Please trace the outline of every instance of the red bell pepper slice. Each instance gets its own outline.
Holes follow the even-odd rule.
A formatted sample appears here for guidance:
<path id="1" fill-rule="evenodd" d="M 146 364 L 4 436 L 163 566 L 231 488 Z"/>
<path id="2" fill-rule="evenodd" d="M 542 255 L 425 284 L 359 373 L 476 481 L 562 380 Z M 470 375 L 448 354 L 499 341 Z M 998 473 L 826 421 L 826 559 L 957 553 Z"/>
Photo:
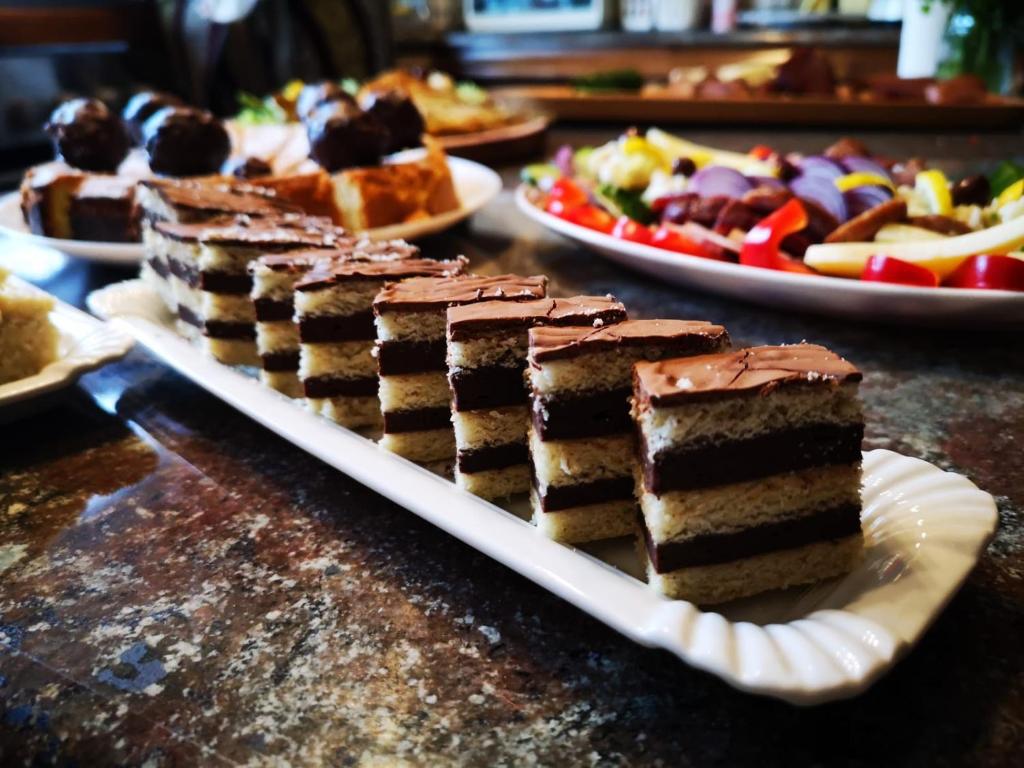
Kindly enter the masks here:
<path id="1" fill-rule="evenodd" d="M 800 200 L 794 197 L 756 224 L 745 236 L 740 252 L 739 259 L 740 263 L 745 265 L 805 274 L 816 274 L 802 262 L 783 254 L 779 247 L 782 240 L 787 236 L 804 229 L 808 222 L 807 212 Z"/>
<path id="2" fill-rule="evenodd" d="M 762 144 L 758 144 L 749 150 L 748 155 L 756 159 L 764 161 L 770 158 L 774 153 L 774 149 Z"/>
<path id="3" fill-rule="evenodd" d="M 946 280 L 945 285 L 950 287 L 1024 291 L 1024 262 L 1011 256 L 982 254 L 970 257 L 963 261 Z"/>
<path id="4" fill-rule="evenodd" d="M 588 204 L 589 200 L 587 193 L 580 186 L 570 179 L 562 177 L 554 182 L 548 193 L 548 200 L 560 200 L 567 206 L 571 207 Z"/>
<path id="5" fill-rule="evenodd" d="M 705 244 L 680 232 L 678 228 L 667 225 L 661 225 L 652 235 L 651 244 L 656 247 L 675 252 L 715 260 L 728 261 L 722 250 L 710 248 Z"/>
<path id="6" fill-rule="evenodd" d="M 617 238 L 633 242 L 649 245 L 652 243 L 652 232 L 648 227 L 626 216 L 622 216 L 616 221 L 612 231 L 612 235 Z"/>
<path id="7" fill-rule="evenodd" d="M 926 287 L 936 287 L 939 282 L 937 274 L 931 270 L 916 264 L 882 254 L 876 254 L 868 258 L 861 275 L 861 280 L 866 281 Z"/>
<path id="8" fill-rule="evenodd" d="M 597 206 L 588 204 L 572 207 L 565 210 L 560 217 L 572 223 L 591 229 L 610 234 L 615 226 L 615 218 L 610 214 Z"/>

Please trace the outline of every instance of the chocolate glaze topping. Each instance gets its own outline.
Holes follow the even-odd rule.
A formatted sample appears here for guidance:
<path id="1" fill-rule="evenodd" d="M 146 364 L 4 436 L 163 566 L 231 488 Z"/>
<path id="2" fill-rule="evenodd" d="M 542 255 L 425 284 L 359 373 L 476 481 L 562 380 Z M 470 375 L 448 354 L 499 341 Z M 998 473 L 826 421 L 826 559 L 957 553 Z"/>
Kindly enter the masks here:
<path id="1" fill-rule="evenodd" d="M 448 307 L 485 300 L 501 300 L 516 301 L 543 298 L 546 292 L 547 277 L 541 276 L 500 275 L 491 277 L 477 276 L 460 276 L 440 278 L 415 278 L 384 287 L 374 300 L 374 310 L 379 314 L 395 311 L 417 312 L 430 311 L 443 311 Z"/>
<path id="2" fill-rule="evenodd" d="M 321 290 L 345 281 L 368 280 L 399 280 L 424 276 L 441 276 L 458 275 L 463 272 L 468 262 L 465 258 L 460 257 L 450 261 L 440 261 L 432 259 L 360 260 L 351 260 L 320 263 L 296 284 L 296 290 L 302 292 Z"/>
<path id="3" fill-rule="evenodd" d="M 349 260 L 372 261 L 393 261 L 417 258 L 420 252 L 419 248 L 402 240 L 380 241 L 372 241 L 353 238 L 349 241 L 339 242 L 336 250 L 326 252 L 322 250 L 301 251 L 282 254 L 270 254 L 260 257 L 256 263 L 261 267 L 265 267 L 277 272 L 306 273 L 321 262 L 337 262 Z"/>
<path id="4" fill-rule="evenodd" d="M 225 181 L 216 183 L 193 181 L 147 179 L 138 183 L 154 192 L 168 205 L 176 209 L 180 218 L 190 220 L 224 214 L 243 214 L 252 217 L 276 216 L 286 213 L 303 214 L 301 208 L 277 198 L 268 190 L 247 184 Z"/>
<path id="5" fill-rule="evenodd" d="M 529 355 L 531 364 L 561 359 L 569 359 L 584 354 L 627 346 L 641 346 L 664 343 L 676 339 L 693 343 L 691 352 L 710 352 L 726 346 L 730 338 L 723 327 L 703 321 L 660 320 L 630 320 L 616 324 L 597 328 L 541 326 L 530 330 L 530 350 Z"/>
<path id="6" fill-rule="evenodd" d="M 169 238 L 182 241 L 198 241 L 209 244 L 246 246 L 272 248 L 286 247 L 297 248 L 330 248 L 348 239 L 343 229 L 333 226 L 328 220 L 308 217 L 285 217 L 269 219 L 250 219 L 243 217 L 236 219 L 199 223 L 156 222 L 153 228 Z"/>
<path id="7" fill-rule="evenodd" d="M 815 383 L 830 384 L 859 381 L 863 376 L 854 365 L 821 346 L 806 343 L 786 346 L 762 346 L 721 354 L 638 363 L 634 370 L 635 392 L 639 402 L 657 406 L 678 404 L 693 399 L 748 394 L 767 394 L 781 385 Z"/>
<path id="8" fill-rule="evenodd" d="M 447 323 L 449 339 L 456 341 L 480 337 L 497 330 L 511 330 L 524 329 L 541 323 L 558 325 L 609 324 L 626 320 L 626 311 L 623 305 L 611 297 L 584 296 L 566 298 L 547 298 L 533 301 L 511 302 L 481 302 L 448 308 Z"/>

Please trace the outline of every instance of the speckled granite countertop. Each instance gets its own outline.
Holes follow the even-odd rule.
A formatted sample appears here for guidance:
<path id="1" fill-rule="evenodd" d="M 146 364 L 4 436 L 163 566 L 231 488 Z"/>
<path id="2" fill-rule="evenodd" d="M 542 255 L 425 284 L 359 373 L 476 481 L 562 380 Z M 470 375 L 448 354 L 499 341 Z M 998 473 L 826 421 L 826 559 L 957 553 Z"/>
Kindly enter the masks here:
<path id="1" fill-rule="evenodd" d="M 738 343 L 820 341 L 864 367 L 869 447 L 889 447 L 964 473 L 999 499 L 1000 533 L 968 583 L 920 644 L 889 676 L 856 700 L 805 710 L 743 694 L 659 651 L 643 649 L 271 434 L 138 350 L 121 363 L 86 377 L 56 408 L 0 427 L 0 765 L 625 765 L 699 766 L 718 765 L 1013 765 L 1024 752 L 1024 415 L 1024 366 L 1012 357 L 1019 335 L 894 329 L 782 314 L 657 285 L 568 246 L 523 221 L 506 193 L 468 226 L 426 244 L 430 255 L 464 250 L 482 271 L 546 272 L 556 292 L 616 293 L 637 316 L 693 317 L 724 322 Z M 53 263 L 51 256 L 5 246 L 1 257 L 31 265 L 38 282 L 78 303 L 88 288 L 126 276 L 117 270 Z M 1019 136 L 973 144 L 959 137 L 934 137 L 925 153 L 981 161 L 1013 150 Z M 823 145 L 828 136 L 759 135 L 756 141 Z M 913 144 L 913 137 L 885 137 L 893 153 Z M 739 134 L 716 139 L 741 146 L 753 141 Z M 578 132 L 568 137 L 582 143 L 603 137 Z"/>

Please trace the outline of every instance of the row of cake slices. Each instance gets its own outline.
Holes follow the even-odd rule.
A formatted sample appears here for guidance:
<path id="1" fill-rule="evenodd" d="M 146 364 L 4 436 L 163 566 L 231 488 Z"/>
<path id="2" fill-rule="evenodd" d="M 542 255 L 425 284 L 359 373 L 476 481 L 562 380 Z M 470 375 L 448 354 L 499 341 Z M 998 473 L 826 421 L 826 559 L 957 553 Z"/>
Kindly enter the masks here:
<path id="1" fill-rule="evenodd" d="M 861 375 L 852 365 L 824 348 L 807 344 L 730 351 L 726 329 L 703 321 L 629 320 L 624 306 L 609 295 L 548 298 L 545 277 L 468 275 L 466 259 L 426 260 L 408 243 L 359 241 L 317 219 L 253 216 L 186 223 L 179 203 L 163 202 L 147 220 L 148 258 L 142 272 L 178 316 L 182 329 L 225 364 L 259 364 L 262 381 L 285 394 L 304 398 L 310 409 L 346 427 L 380 427 L 382 446 L 421 464 L 453 460 L 457 485 L 488 500 L 529 492 L 535 524 L 546 536 L 569 544 L 636 535 L 652 586 L 667 595 L 706 604 L 826 578 L 849 570 L 861 555 L 860 466 L 863 419 L 856 391 Z"/>

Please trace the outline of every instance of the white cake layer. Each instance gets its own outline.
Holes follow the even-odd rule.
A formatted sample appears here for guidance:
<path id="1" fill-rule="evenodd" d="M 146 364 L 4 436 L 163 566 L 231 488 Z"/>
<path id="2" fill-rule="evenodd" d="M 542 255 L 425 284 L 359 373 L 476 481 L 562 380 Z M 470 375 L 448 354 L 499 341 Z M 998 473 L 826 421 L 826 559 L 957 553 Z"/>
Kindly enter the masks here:
<path id="1" fill-rule="evenodd" d="M 267 386 L 292 398 L 301 398 L 303 393 L 301 384 L 295 372 L 289 371 L 269 371 L 261 370 L 259 375 L 261 382 Z"/>
<path id="2" fill-rule="evenodd" d="M 533 521 L 539 531 L 549 538 L 565 543 L 583 543 L 633 534 L 636 529 L 636 505 L 634 499 L 619 500 L 576 507 L 571 509 L 554 512 L 545 512 L 541 510 L 536 494 L 531 492 L 531 504 L 533 512 Z"/>
<path id="3" fill-rule="evenodd" d="M 144 218 L 157 221 L 161 220 L 172 221 L 177 221 L 178 217 L 174 208 L 169 205 L 155 192 L 143 184 L 139 184 L 136 188 L 136 200 L 145 214 Z"/>
<path id="4" fill-rule="evenodd" d="M 519 464 L 508 467 L 466 474 L 456 471 L 455 476 L 456 485 L 473 494 L 486 499 L 496 499 L 505 498 L 513 495 L 527 492 L 530 487 L 530 474 L 529 465 Z"/>
<path id="5" fill-rule="evenodd" d="M 184 281 L 175 275 L 171 275 L 169 280 L 176 306 L 184 306 L 201 319 L 205 317 L 203 313 L 202 298 L 201 292 L 197 289 L 191 287 Z"/>
<path id="6" fill-rule="evenodd" d="M 346 342 L 303 343 L 300 348 L 299 378 L 303 380 L 319 376 L 336 376 L 342 378 L 361 378 L 375 375 L 377 368 L 376 359 L 372 356 L 373 343 L 368 341 L 348 341 Z"/>
<path id="7" fill-rule="evenodd" d="M 529 445 L 536 479 L 541 489 L 545 490 L 549 486 L 559 486 L 580 484 L 597 480 L 633 475 L 635 460 L 634 441 L 631 435 L 618 435 L 555 441 L 541 441 L 532 426 L 529 430 Z"/>
<path id="8" fill-rule="evenodd" d="M 508 406 L 495 409 L 460 412 L 453 412 L 452 417 L 455 433 L 457 447 L 461 450 L 516 443 L 526 443 L 529 420 L 528 406 Z"/>
<path id="9" fill-rule="evenodd" d="M 454 434 L 450 428 L 445 429 L 427 430 L 416 432 L 392 433 L 386 433 L 381 437 L 380 444 L 385 449 L 417 462 L 428 462 L 449 460 L 455 456 Z"/>
<path id="10" fill-rule="evenodd" d="M 249 263 L 265 253 L 266 249 L 245 245 L 205 244 L 199 244 L 197 259 L 197 266 L 202 271 L 222 272 L 232 274 L 246 274 Z"/>
<path id="11" fill-rule="evenodd" d="M 257 347 L 260 354 L 266 354 L 274 352 L 284 352 L 299 351 L 300 343 L 297 325 L 289 319 L 279 321 L 265 321 L 256 323 L 256 331 Z"/>
<path id="12" fill-rule="evenodd" d="M 379 400 L 373 396 L 349 397 L 316 398 L 306 398 L 307 407 L 314 412 L 337 423 L 350 428 L 379 426 L 381 419 Z"/>
<path id="13" fill-rule="evenodd" d="M 379 395 L 382 409 L 386 412 L 427 408 L 446 407 L 450 405 L 450 392 L 446 375 L 440 372 L 426 372 L 428 373 L 405 374 L 380 377 Z"/>
<path id="14" fill-rule="evenodd" d="M 255 308 L 250 297 L 244 294 L 227 294 L 211 293 L 207 291 L 200 291 L 200 310 L 204 319 L 209 320 L 231 322 L 240 322 L 256 324 Z"/>
<path id="15" fill-rule="evenodd" d="M 708 401 L 698 401 L 670 407 L 634 408 L 634 415 L 644 436 L 649 457 L 662 450 L 680 447 L 695 441 L 714 440 L 738 440 L 777 431 L 813 424 L 855 424 L 863 421 L 862 407 L 857 396 L 857 382 L 836 386 L 784 386 L 764 396 L 740 396 Z"/>
<path id="16" fill-rule="evenodd" d="M 749 481 L 695 490 L 666 492 L 660 497 L 644 492 L 639 499 L 646 524 L 653 540 L 658 543 L 685 539 L 700 535 L 729 533 L 786 519 L 804 516 L 814 512 L 845 504 L 860 504 L 861 471 L 859 464 L 812 468 Z"/>
<path id="17" fill-rule="evenodd" d="M 497 334 L 484 338 L 461 341 L 447 340 L 447 363 L 451 370 L 462 368 L 469 369 L 492 365 L 519 366 L 525 360 L 528 341 L 528 335 L 524 332 L 516 334 Z"/>
<path id="18" fill-rule="evenodd" d="M 295 284 L 303 273 L 292 270 L 275 270 L 263 265 L 254 262 L 251 269 L 253 280 L 253 288 L 251 294 L 252 298 L 262 298 L 279 301 L 284 301 L 292 298 Z"/>
<path id="19" fill-rule="evenodd" d="M 148 263 L 142 262 L 140 269 L 140 278 L 156 292 L 166 307 L 172 312 L 177 312 L 177 304 L 174 295 L 173 288 L 169 280 L 159 275 Z"/>
<path id="20" fill-rule="evenodd" d="M 797 548 L 777 551 L 726 563 L 680 569 L 660 574 L 653 571 L 641 539 L 639 546 L 646 564 L 648 584 L 658 592 L 672 598 L 687 600 L 699 605 L 711 605 L 760 593 L 766 591 L 815 582 L 845 573 L 853 569 L 863 556 L 863 537 L 859 534 L 842 540 L 820 542 Z"/>
<path id="21" fill-rule="evenodd" d="M 200 346 L 205 352 L 224 364 L 233 365 L 259 366 L 261 362 L 256 351 L 255 342 L 251 340 L 233 339 L 216 339 L 200 336 Z"/>
<path id="22" fill-rule="evenodd" d="M 295 308 L 297 317 L 318 316 L 338 316 L 343 317 L 367 311 L 372 308 L 372 302 L 383 282 L 378 280 L 352 280 L 313 290 L 300 290 L 295 292 Z"/>
<path id="23" fill-rule="evenodd" d="M 377 331 L 377 338 L 381 340 L 425 341 L 439 341 L 445 339 L 445 322 L 446 316 L 444 311 L 432 312 L 388 312 L 376 315 L 375 320 Z"/>

